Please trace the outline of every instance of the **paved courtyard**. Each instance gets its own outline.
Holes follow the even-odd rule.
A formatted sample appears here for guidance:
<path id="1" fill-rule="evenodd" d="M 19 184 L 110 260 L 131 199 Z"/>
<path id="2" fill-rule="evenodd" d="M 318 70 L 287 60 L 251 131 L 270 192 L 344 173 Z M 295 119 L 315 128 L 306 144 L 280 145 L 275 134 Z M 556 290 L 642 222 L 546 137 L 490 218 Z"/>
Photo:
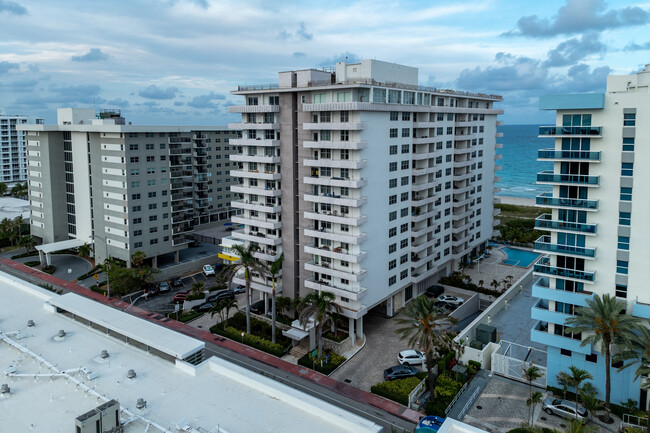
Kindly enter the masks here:
<path id="1" fill-rule="evenodd" d="M 79 276 L 90 271 L 92 266 L 86 259 L 70 254 L 51 254 L 51 264 L 58 269 L 51 275 L 66 281 L 73 281 Z M 21 263 L 39 260 L 39 255 L 27 257 L 14 260 Z"/>

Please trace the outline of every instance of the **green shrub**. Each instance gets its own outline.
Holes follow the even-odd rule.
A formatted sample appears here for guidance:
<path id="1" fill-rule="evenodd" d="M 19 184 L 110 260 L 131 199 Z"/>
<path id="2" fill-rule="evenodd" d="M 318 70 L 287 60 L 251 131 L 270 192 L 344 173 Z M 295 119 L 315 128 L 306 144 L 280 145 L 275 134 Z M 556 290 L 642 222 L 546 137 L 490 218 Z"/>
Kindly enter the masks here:
<path id="1" fill-rule="evenodd" d="M 455 358 L 455 351 L 451 351 L 442 357 L 438 362 L 438 370 L 439 374 L 441 374 L 449 369 L 449 365 L 451 361 L 451 360 Z"/>
<path id="2" fill-rule="evenodd" d="M 39 255 L 38 251 L 31 251 L 33 252 L 29 252 L 17 255 L 11 256 L 11 259 L 14 260 L 27 257 L 37 256 Z"/>
<path id="3" fill-rule="evenodd" d="M 77 280 L 81 281 L 82 280 L 86 279 L 92 276 L 96 273 L 100 273 L 104 270 L 103 269 L 101 265 L 96 265 L 88 272 L 77 277 Z"/>
<path id="4" fill-rule="evenodd" d="M 170 312 L 168 315 L 169 318 L 185 323 L 204 314 L 204 313 L 196 311 L 186 311 L 188 312 L 184 312 L 179 316 L 177 312 Z"/>
<path id="5" fill-rule="evenodd" d="M 48 274 L 52 274 L 57 271 L 55 270 L 57 269 L 56 266 L 50 265 L 46 266 L 41 268 L 42 271 Z"/>
<path id="6" fill-rule="evenodd" d="M 442 284 L 462 288 L 479 293 L 497 297 L 501 296 L 501 291 L 496 290 L 484 287 L 480 287 L 473 283 L 465 283 L 463 274 L 455 273 L 454 274 L 440 278 L 439 283 Z"/>
<path id="7" fill-rule="evenodd" d="M 205 299 L 205 293 L 202 292 L 198 294 L 189 294 L 186 298 L 185 300 L 188 301 L 196 300 L 201 299 Z"/>
<path id="8" fill-rule="evenodd" d="M 228 338 L 232 340 L 237 341 L 260 350 L 278 357 L 282 356 L 288 351 L 289 347 L 277 343 L 273 343 L 269 340 L 250 334 L 245 334 L 242 341 L 242 331 L 231 326 L 226 327 L 225 329 L 219 325 L 215 325 L 210 328 L 211 332 Z"/>
<path id="9" fill-rule="evenodd" d="M 41 264 L 40 261 L 28 261 L 23 264 L 26 266 L 33 267 L 37 266 Z"/>
<path id="10" fill-rule="evenodd" d="M 408 399 L 409 395 L 419 384 L 422 381 L 416 377 L 409 377 L 411 378 L 398 379 L 390 381 L 385 381 L 371 387 L 371 392 L 373 393 L 397 402 L 403 405 L 408 405 Z"/>
<path id="11" fill-rule="evenodd" d="M 468 362 L 468 366 L 470 374 L 476 374 L 481 368 L 481 363 L 476 361 L 471 360 Z"/>
<path id="12" fill-rule="evenodd" d="M 47 284 L 43 283 L 41 284 L 38 285 L 38 286 L 45 289 L 58 294 L 62 294 L 64 290 L 60 289 L 54 289 L 52 285 L 51 284 Z"/>
<path id="13" fill-rule="evenodd" d="M 444 417 L 446 416 L 445 411 L 458 392 L 462 387 L 461 383 L 454 380 L 449 376 L 445 374 L 440 374 L 436 380 L 436 385 L 434 391 L 435 398 L 430 400 L 425 404 L 424 408 L 426 415 L 434 415 Z"/>
<path id="14" fill-rule="evenodd" d="M 333 333 L 330 331 L 329 331 L 325 333 L 324 332 L 323 337 L 333 341 L 336 342 L 340 342 L 344 341 L 347 337 L 348 336 L 339 336 L 334 333 Z"/>
<path id="15" fill-rule="evenodd" d="M 298 364 L 306 367 L 311 369 L 313 368 L 317 371 L 323 374 L 328 375 L 332 373 L 339 365 L 343 363 L 347 359 L 342 355 L 340 355 L 332 351 L 325 351 L 323 358 L 327 360 L 327 362 L 323 362 L 322 367 L 320 361 L 321 360 L 312 358 L 311 353 L 306 354 L 298 360 Z"/>

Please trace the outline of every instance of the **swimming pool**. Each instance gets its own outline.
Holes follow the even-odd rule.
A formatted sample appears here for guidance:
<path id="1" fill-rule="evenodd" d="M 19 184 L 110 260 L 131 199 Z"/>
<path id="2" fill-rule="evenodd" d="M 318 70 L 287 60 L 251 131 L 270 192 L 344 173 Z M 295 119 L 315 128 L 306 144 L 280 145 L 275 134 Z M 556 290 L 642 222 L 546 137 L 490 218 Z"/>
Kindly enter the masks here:
<path id="1" fill-rule="evenodd" d="M 503 264 L 527 268 L 540 257 L 541 254 L 518 249 L 509 247 L 504 247 L 500 250 L 507 254 L 507 258 L 501 263 Z"/>

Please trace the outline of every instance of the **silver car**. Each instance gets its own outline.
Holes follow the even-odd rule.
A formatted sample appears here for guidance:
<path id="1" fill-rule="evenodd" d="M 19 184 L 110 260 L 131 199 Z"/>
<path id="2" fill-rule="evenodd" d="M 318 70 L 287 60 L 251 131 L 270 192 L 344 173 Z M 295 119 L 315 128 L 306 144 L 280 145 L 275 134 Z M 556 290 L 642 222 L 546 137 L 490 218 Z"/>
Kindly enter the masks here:
<path id="1" fill-rule="evenodd" d="M 572 401 L 548 397 L 543 402 L 543 410 L 550 415 L 554 414 L 569 419 L 577 419 L 585 421 L 588 419 L 589 415 L 588 411 L 582 406 Z"/>

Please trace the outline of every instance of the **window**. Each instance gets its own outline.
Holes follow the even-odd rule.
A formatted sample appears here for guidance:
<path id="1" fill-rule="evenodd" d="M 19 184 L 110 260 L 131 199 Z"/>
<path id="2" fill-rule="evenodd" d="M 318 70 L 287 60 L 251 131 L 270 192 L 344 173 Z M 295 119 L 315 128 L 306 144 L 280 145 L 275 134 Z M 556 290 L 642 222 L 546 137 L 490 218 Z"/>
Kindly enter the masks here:
<path id="1" fill-rule="evenodd" d="M 150 215 L 149 218 L 150 223 L 152 221 L 156 221 L 157 219 L 157 215 Z"/>
<path id="2" fill-rule="evenodd" d="M 597 354 L 588 354 L 590 355 L 585 355 L 585 361 L 593 363 L 597 363 Z"/>
<path id="3" fill-rule="evenodd" d="M 617 264 L 616 271 L 619 274 L 628 274 L 629 261 L 617 260 Z"/>
<path id="4" fill-rule="evenodd" d="M 152 210 L 157 208 L 157 204 L 155 203 L 150 203 L 148 206 L 149 210 Z"/>
<path id="5" fill-rule="evenodd" d="M 410 112 L 403 112 L 402 115 L 402 121 L 410 121 Z"/>
<path id="6" fill-rule="evenodd" d="M 408 216 L 409 209 L 407 208 L 403 208 L 402 210 L 401 208 L 400 215 L 401 217 L 405 217 Z"/>
<path id="7" fill-rule="evenodd" d="M 139 205 L 135 206 L 133 206 L 132 209 L 133 212 L 137 212 L 141 211 L 141 206 Z"/>
<path id="8" fill-rule="evenodd" d="M 136 188 L 140 186 L 140 182 L 138 181 L 131 181 L 131 186 L 132 188 Z"/>
<path id="9" fill-rule="evenodd" d="M 401 169 L 403 170 L 407 170 L 409 167 L 409 161 L 407 160 L 403 160 L 405 161 L 401 161 Z"/>
<path id="10" fill-rule="evenodd" d="M 349 111 L 341 111 L 340 114 L 340 122 L 346 123 L 344 122 L 349 122 Z M 348 93 L 347 93 L 348 95 L 350 94 Z"/>
<path id="11" fill-rule="evenodd" d="M 406 239 L 402 239 L 400 242 L 400 249 L 402 249 L 408 247 L 409 243 L 409 241 L 407 237 Z"/>
<path id="12" fill-rule="evenodd" d="M 392 237 L 396 236 L 397 232 L 397 228 L 395 227 L 389 229 L 389 238 Z"/>
<path id="13" fill-rule="evenodd" d="M 404 264 L 408 262 L 408 254 L 405 254 L 400 257 L 400 264 Z"/>
<path id="14" fill-rule="evenodd" d="M 153 150 L 154 148 L 154 144 L 152 143 L 150 143 L 145 145 L 147 151 L 148 150 Z"/>
<path id="15" fill-rule="evenodd" d="M 396 145 L 393 145 L 389 146 L 389 154 L 392 155 L 396 155 L 398 152 L 398 146 Z"/>
<path id="16" fill-rule="evenodd" d="M 390 261 L 388 266 L 388 270 L 392 270 L 392 269 L 396 268 L 397 264 L 396 266 L 396 261 L 395 259 Z"/>
<path id="17" fill-rule="evenodd" d="M 395 284 L 396 282 L 396 276 L 391 276 L 388 281 L 388 285 L 391 286 Z"/>
<path id="18" fill-rule="evenodd" d="M 624 114 L 624 126 L 635 126 L 635 113 L 627 113 L 629 114 Z"/>
<path id="19" fill-rule="evenodd" d="M 400 201 L 408 201 L 409 199 L 409 192 L 403 192 L 400 197 Z"/>
<path id="20" fill-rule="evenodd" d="M 389 165 L 389 170 L 390 172 L 397 171 L 397 162 L 390 162 Z"/>
<path id="21" fill-rule="evenodd" d="M 627 298 L 627 285 L 618 284 L 616 285 L 615 296 L 618 297 L 623 298 Z"/>
<path id="22" fill-rule="evenodd" d="M 404 186 L 409 184 L 409 178 L 408 176 L 404 176 L 402 177 L 401 178 L 401 186 Z"/>
<path id="23" fill-rule="evenodd" d="M 621 176 L 633 176 L 633 163 L 622 163 L 621 166 Z"/>
<path id="24" fill-rule="evenodd" d="M 625 236 L 618 236 L 618 246 L 617 244 L 618 249 L 623 250 L 629 250 L 630 238 Z"/>
<path id="25" fill-rule="evenodd" d="M 138 193 L 139 194 L 132 194 L 132 199 L 135 200 L 142 198 L 140 197 L 142 196 Z"/>
<path id="26" fill-rule="evenodd" d="M 623 201 L 631 201 L 632 197 L 632 188 L 622 187 L 620 187 L 620 200 Z"/>
<path id="27" fill-rule="evenodd" d="M 409 137 L 410 135 L 410 129 L 408 128 L 402 128 L 402 131 L 401 136 L 404 137 Z"/>
<path id="28" fill-rule="evenodd" d="M 572 352 L 569 350 L 565 349 L 561 349 L 560 351 L 561 355 L 565 356 L 570 357 L 572 356 Z"/>
<path id="29" fill-rule="evenodd" d="M 133 218 L 132 222 L 134 223 L 132 224 L 140 224 L 141 222 L 141 218 Z"/>
<path id="30" fill-rule="evenodd" d="M 634 151 L 634 138 L 623 138 L 623 143 L 622 150 L 631 152 Z"/>
<path id="31" fill-rule="evenodd" d="M 630 226 L 631 224 L 631 213 L 629 212 L 619 212 L 619 224 L 623 226 Z"/>
<path id="32" fill-rule="evenodd" d="M 133 151 L 137 151 L 139 146 L 138 144 L 130 144 L 129 146 L 129 150 Z"/>
<path id="33" fill-rule="evenodd" d="M 159 147 L 162 151 L 163 150 L 166 148 L 166 144 L 164 143 L 160 143 Z"/>
<path id="34" fill-rule="evenodd" d="M 389 196 L 389 205 L 391 205 L 396 204 L 397 200 L 397 196 L 396 195 L 393 195 Z"/>
<path id="35" fill-rule="evenodd" d="M 349 131 L 347 130 L 342 130 L 344 131 L 340 131 L 340 141 L 349 141 Z"/>
<path id="36" fill-rule="evenodd" d="M 402 280 L 408 277 L 409 271 L 408 269 L 407 269 L 400 272 L 400 280 Z"/>
<path id="37" fill-rule="evenodd" d="M 139 157 L 130 157 L 130 162 L 133 163 L 138 163 L 139 161 Z"/>
<path id="38" fill-rule="evenodd" d="M 408 154 L 410 149 L 410 148 L 409 144 L 403 144 L 401 148 L 401 153 L 404 154 Z"/>
<path id="39" fill-rule="evenodd" d="M 399 118 L 399 113 L 395 111 L 391 111 L 393 112 L 390 112 L 390 121 L 397 121 Z"/>
<path id="40" fill-rule="evenodd" d="M 398 128 L 390 128 L 389 132 L 389 136 L 390 138 L 394 138 L 398 137 Z"/>
<path id="41" fill-rule="evenodd" d="M 397 212 L 395 211 L 393 211 L 389 213 L 389 221 L 392 221 L 396 219 L 397 217 Z"/>
<path id="42" fill-rule="evenodd" d="M 134 244 L 134 248 L 141 248 L 142 246 L 142 242 L 135 242 Z"/>
<path id="43" fill-rule="evenodd" d="M 389 254 L 396 252 L 397 246 L 395 243 L 390 245 L 389 246 Z"/>
<path id="44" fill-rule="evenodd" d="M 409 224 L 407 223 L 405 223 L 400 226 L 400 233 L 404 233 L 404 232 L 408 231 L 409 227 Z"/>
<path id="45" fill-rule="evenodd" d="M 150 245 L 153 245 L 158 244 L 158 239 L 156 238 L 152 239 L 150 239 Z"/>
<path id="46" fill-rule="evenodd" d="M 150 186 L 155 186 L 156 184 L 156 180 L 154 179 L 151 179 L 147 180 L 147 185 Z"/>
<path id="47" fill-rule="evenodd" d="M 154 191 L 152 192 L 148 192 L 148 197 L 151 198 L 155 198 L 156 196 L 156 192 Z M 163 191 L 163 193 L 165 192 L 167 191 Z"/>

